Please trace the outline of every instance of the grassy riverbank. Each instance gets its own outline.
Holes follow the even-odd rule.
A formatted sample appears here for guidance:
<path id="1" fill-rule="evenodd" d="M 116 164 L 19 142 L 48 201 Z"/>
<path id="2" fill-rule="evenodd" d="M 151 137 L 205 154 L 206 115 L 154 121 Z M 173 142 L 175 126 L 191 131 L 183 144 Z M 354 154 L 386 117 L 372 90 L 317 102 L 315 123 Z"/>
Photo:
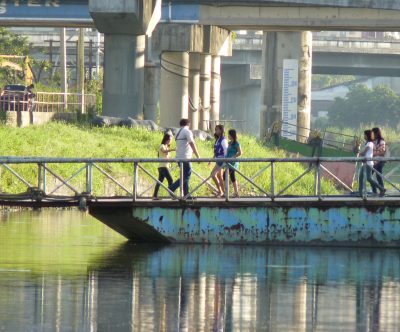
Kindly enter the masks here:
<path id="1" fill-rule="evenodd" d="M 135 157 L 152 158 L 157 156 L 157 149 L 162 137 L 162 133 L 154 133 L 141 129 L 132 129 L 119 127 L 109 128 L 95 128 L 85 125 L 78 125 L 59 123 L 51 123 L 46 125 L 23 128 L 14 128 L 0 125 L 0 152 L 2 156 L 30 156 L 53 157 L 90 157 L 131 158 Z M 285 157 L 284 152 L 278 150 L 266 148 L 254 138 L 247 136 L 239 136 L 243 152 L 243 157 Z M 303 165 L 289 163 L 276 166 L 275 173 L 276 178 L 275 187 L 276 192 L 282 189 L 305 170 Z M 111 172 L 115 178 L 127 186 L 131 186 L 132 178 L 132 165 L 114 164 L 112 165 L 100 165 L 106 170 Z M 27 188 L 7 171 L 2 168 L 0 183 L 2 191 L 15 193 L 23 191 Z M 304 194 L 313 192 L 314 178 L 313 174 L 309 174 L 288 190 L 287 194 Z M 101 173 L 95 170 L 93 174 L 94 178 L 94 193 L 98 195 L 110 192 L 111 181 L 103 182 Z M 14 166 L 27 181 L 34 185 L 37 180 L 37 167 L 32 165 Z M 83 165 L 48 165 L 66 178 Z M 252 176 L 265 166 L 241 163 L 240 170 L 249 177 Z M 202 157 L 212 157 L 212 142 L 198 142 L 197 143 Z M 268 189 L 270 181 L 270 171 L 268 170 L 260 175 L 255 181 L 261 187 Z M 194 163 L 194 170 L 204 177 L 208 176 L 212 166 Z M 258 191 L 249 185 L 244 187 L 244 179 L 238 176 L 239 181 L 242 185 L 242 194 L 251 194 Z M 323 193 L 334 193 L 336 190 L 330 182 L 324 181 L 322 187 Z M 151 179 L 141 171 L 140 178 L 142 189 L 151 184 Z M 79 187 L 79 182 L 83 183 L 85 175 L 83 171 L 79 176 L 72 180 L 71 184 Z M 157 176 L 157 164 L 150 164 L 146 167 L 152 175 Z M 48 178 L 49 188 L 58 184 L 53 178 L 53 185 L 50 174 Z M 192 188 L 201 180 L 193 176 L 191 182 Z M 204 188 L 202 194 L 211 193 Z M 178 175 L 176 170 L 173 174 L 175 179 Z"/>

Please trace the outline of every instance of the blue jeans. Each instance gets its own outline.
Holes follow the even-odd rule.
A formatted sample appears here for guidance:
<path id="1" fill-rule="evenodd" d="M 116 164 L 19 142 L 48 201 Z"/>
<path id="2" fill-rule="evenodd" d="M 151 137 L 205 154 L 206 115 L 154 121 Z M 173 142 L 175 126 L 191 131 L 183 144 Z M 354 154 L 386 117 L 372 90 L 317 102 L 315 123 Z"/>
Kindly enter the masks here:
<path id="1" fill-rule="evenodd" d="M 183 162 L 183 192 L 185 196 L 188 194 L 189 190 L 189 182 L 192 170 L 191 167 L 191 163 L 189 162 Z M 180 187 L 180 179 L 179 179 L 169 186 L 169 189 L 173 192 L 178 188 Z M 180 166 L 180 163 L 177 164 Z"/>
<path id="2" fill-rule="evenodd" d="M 372 177 L 373 166 L 368 166 L 370 165 L 363 164 L 360 170 L 359 179 L 359 193 L 362 197 L 365 181 L 367 180 L 370 184 L 373 191 L 374 192 L 375 192 L 378 187 L 381 191 L 384 190 L 384 187 L 374 180 Z M 366 180 L 364 177 L 364 169 L 366 174 Z"/>
<path id="3" fill-rule="evenodd" d="M 376 173 L 375 172 L 375 170 L 381 174 L 383 173 L 383 169 L 385 162 L 380 161 L 374 165 L 372 173 L 373 174 L 375 173 L 376 175 L 377 182 L 383 187 L 384 187 L 384 184 L 382 176 Z M 375 191 L 373 187 L 373 192 L 376 193 L 376 189 L 375 187 Z"/>

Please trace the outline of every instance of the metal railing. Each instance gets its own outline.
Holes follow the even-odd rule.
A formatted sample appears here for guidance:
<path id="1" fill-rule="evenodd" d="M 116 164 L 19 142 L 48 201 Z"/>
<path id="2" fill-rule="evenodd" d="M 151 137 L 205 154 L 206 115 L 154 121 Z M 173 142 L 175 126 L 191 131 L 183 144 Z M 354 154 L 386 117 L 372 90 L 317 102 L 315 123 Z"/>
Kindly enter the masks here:
<path id="1" fill-rule="evenodd" d="M 213 193 L 217 191 L 211 180 L 211 169 L 206 168 L 209 162 L 223 162 L 225 168 L 234 169 L 240 185 L 240 198 L 233 198 L 229 178 L 229 172 L 225 172 L 225 201 L 236 199 L 275 201 L 285 197 L 320 200 L 331 197 L 347 197 L 354 194 L 353 188 L 344 183 L 325 166 L 330 163 L 344 162 L 356 165 L 367 160 L 366 158 L 244 158 L 237 159 L 229 158 L 206 158 L 190 160 L 174 159 L 169 160 L 176 163 L 171 172 L 181 179 L 179 193 L 172 192 L 167 185 L 158 181 L 157 167 L 159 162 L 165 162 L 165 159 L 136 159 L 78 158 L 0 157 L 1 172 L 0 183 L 11 186 L 17 182 L 21 185 L 19 192 L 8 192 L 8 187 L 1 188 L 0 200 L 76 200 L 83 197 L 91 199 L 115 199 L 128 198 L 133 201 L 152 198 L 151 190 L 157 182 L 164 189 L 165 199 L 191 201 L 195 198 L 206 200 L 215 200 Z M 193 169 L 189 192 L 184 195 L 183 188 L 183 162 L 191 161 Z M 385 199 L 400 197 L 400 185 L 392 181 L 384 175 L 380 174 L 383 178 L 386 185 L 392 192 Z M 106 181 L 117 189 L 112 195 L 94 187 L 101 187 Z M 400 163 L 400 158 L 374 158 L 373 160 L 396 164 Z M 124 178 L 113 168 L 118 164 L 124 167 Z M 359 199 L 369 199 L 365 189 Z M 235 162 L 240 162 L 240 169 L 231 165 Z M 330 189 L 326 189 L 328 181 Z"/>
<path id="2" fill-rule="evenodd" d="M 7 90 L 2 93 L 0 97 L 0 111 L 16 111 L 39 112 L 70 112 L 83 109 L 88 109 L 96 106 L 96 96 L 93 94 L 61 93 L 49 92 L 26 93 L 19 91 L 15 91 Z"/>

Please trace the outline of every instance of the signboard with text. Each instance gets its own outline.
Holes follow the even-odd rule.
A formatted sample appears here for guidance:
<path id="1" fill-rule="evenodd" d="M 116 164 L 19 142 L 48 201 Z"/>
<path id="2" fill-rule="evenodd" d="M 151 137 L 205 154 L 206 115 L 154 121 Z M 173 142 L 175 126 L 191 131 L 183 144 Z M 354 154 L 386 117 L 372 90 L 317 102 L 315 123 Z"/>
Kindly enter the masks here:
<path id="1" fill-rule="evenodd" d="M 281 136 L 289 139 L 296 140 L 297 134 L 297 111 L 298 107 L 297 103 L 298 95 L 298 59 L 283 59 L 283 69 L 282 92 L 282 121 Z"/>

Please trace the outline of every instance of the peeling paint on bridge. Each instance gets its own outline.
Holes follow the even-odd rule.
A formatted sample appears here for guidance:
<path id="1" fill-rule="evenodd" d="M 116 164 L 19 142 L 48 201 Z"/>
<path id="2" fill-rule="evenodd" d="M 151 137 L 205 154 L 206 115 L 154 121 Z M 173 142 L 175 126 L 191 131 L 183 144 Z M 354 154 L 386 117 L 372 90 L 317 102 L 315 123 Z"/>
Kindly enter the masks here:
<path id="1" fill-rule="evenodd" d="M 310 203 L 285 201 L 285 203 L 269 202 L 250 202 L 238 204 L 233 202 L 218 202 L 218 204 L 206 204 L 198 203 L 191 205 L 175 202 L 168 204 L 140 203 L 108 206 L 94 204 L 89 206 L 89 211 L 93 216 L 131 240 L 138 242 L 206 243 L 267 244 L 340 246 L 367 246 L 400 247 L 400 211 L 398 202 L 386 203 L 378 202 L 334 202 L 324 203 L 318 202 Z"/>

